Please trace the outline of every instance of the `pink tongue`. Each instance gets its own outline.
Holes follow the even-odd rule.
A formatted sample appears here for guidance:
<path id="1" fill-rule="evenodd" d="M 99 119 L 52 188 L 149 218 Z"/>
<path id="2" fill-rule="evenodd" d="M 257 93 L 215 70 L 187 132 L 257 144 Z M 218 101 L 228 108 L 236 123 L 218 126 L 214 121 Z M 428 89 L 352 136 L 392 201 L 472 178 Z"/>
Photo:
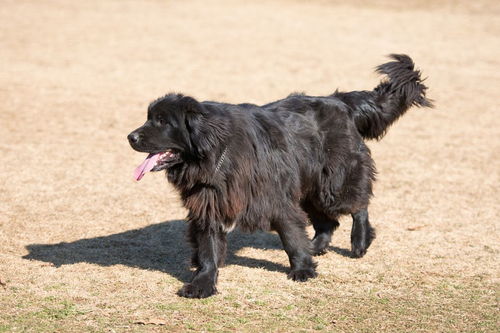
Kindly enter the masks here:
<path id="1" fill-rule="evenodd" d="M 149 172 L 155 166 L 156 162 L 158 159 L 160 154 L 159 153 L 157 154 L 149 154 L 147 158 L 135 169 L 134 174 L 134 178 L 137 182 L 138 181 L 143 177 L 145 173 Z"/>

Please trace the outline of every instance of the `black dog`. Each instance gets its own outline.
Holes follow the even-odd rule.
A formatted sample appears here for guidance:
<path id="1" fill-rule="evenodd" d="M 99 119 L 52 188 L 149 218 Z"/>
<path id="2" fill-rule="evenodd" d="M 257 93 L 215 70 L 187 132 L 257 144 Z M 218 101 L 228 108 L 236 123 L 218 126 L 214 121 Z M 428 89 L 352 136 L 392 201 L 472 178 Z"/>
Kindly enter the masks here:
<path id="1" fill-rule="evenodd" d="M 150 154 L 136 170 L 135 177 L 138 181 L 146 172 L 165 170 L 169 180 L 180 193 L 183 203 L 189 211 L 188 237 L 194 248 L 192 263 L 197 269 L 193 279 L 180 290 L 179 295 L 194 298 L 207 297 L 215 293 L 219 267 L 223 265 L 226 249 L 226 234 L 236 227 L 249 231 L 262 230 L 274 230 L 279 234 L 292 267 L 288 277 L 297 281 L 304 281 L 317 275 L 312 255 L 323 254 L 329 245 L 333 231 L 339 226 L 338 216 L 351 213 L 353 220 L 351 239 L 353 257 L 363 257 L 375 236 L 374 229 L 370 226 L 367 209 L 372 192 L 375 170 L 374 163 L 363 139 L 380 139 L 391 124 L 413 105 L 431 107 L 431 101 L 425 98 L 426 87 L 421 83 L 420 72 L 415 70 L 412 59 L 405 55 L 390 55 L 394 61 L 378 66 L 377 72 L 388 75 L 388 80 L 381 82 L 373 91 L 337 92 L 327 97 L 315 97 L 296 95 L 262 106 L 247 104 L 232 105 L 214 102 L 198 102 L 193 98 L 177 94 L 169 94 L 151 103 L 145 124 L 128 135 L 128 139 L 133 149 Z M 309 218 L 316 232 L 311 243 L 304 229 Z"/>

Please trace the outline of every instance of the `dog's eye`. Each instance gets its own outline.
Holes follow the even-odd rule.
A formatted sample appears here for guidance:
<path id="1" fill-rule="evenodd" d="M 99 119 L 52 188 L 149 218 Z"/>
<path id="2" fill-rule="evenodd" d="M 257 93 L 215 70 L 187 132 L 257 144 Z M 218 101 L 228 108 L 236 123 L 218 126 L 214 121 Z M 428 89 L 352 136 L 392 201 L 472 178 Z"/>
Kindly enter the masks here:
<path id="1" fill-rule="evenodd" d="M 157 123 L 161 125 L 162 126 L 166 125 L 166 121 L 162 118 L 161 117 L 157 117 L 156 119 Z"/>

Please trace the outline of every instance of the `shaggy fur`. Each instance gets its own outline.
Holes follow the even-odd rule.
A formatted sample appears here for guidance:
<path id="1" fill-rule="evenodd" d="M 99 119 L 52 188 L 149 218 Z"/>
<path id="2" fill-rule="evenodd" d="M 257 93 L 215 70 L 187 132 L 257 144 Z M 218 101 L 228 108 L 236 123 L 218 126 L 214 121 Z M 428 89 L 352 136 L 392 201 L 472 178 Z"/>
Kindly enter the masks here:
<path id="1" fill-rule="evenodd" d="M 169 151 L 169 159 L 160 163 L 153 171 L 166 170 L 168 179 L 180 193 L 183 202 L 188 211 L 188 238 L 194 248 L 192 262 L 197 269 L 192 280 L 179 291 L 180 296 L 196 298 L 207 297 L 215 293 L 219 267 L 223 265 L 226 249 L 226 234 L 236 227 L 246 231 L 274 230 L 279 234 L 292 267 L 288 277 L 299 282 L 317 276 L 312 256 L 326 252 L 333 232 L 339 225 L 338 216 L 351 213 L 353 220 L 351 239 L 353 257 L 362 257 L 376 235 L 369 222 L 367 209 L 372 192 L 375 170 L 374 163 L 363 139 L 380 139 L 391 124 L 413 105 L 431 107 L 431 102 L 424 97 L 426 89 L 411 59 L 405 55 L 391 55 L 394 61 L 378 66 L 377 71 L 389 77 L 372 91 L 339 92 L 323 97 L 296 95 L 262 106 L 247 104 L 234 105 L 214 102 L 198 102 L 193 98 L 177 94 L 169 94 L 150 104 L 146 123 L 128 136 L 130 143 L 135 150 L 154 154 Z M 308 220 L 314 225 L 315 235 L 311 242 L 306 235 L 305 227 Z"/>

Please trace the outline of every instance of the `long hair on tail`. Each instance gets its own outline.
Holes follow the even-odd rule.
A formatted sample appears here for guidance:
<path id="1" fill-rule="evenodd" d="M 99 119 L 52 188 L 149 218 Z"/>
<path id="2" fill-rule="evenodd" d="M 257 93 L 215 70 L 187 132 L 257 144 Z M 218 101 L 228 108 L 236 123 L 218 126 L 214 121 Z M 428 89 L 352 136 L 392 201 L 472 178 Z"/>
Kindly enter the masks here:
<path id="1" fill-rule="evenodd" d="M 365 139 L 381 139 L 385 134 L 390 126 L 412 106 L 423 107 L 433 107 L 433 101 L 425 97 L 427 88 L 422 82 L 421 72 L 415 69 L 414 61 L 408 56 L 403 54 L 392 54 L 388 56 L 394 60 L 376 67 L 376 72 L 380 74 L 387 75 L 387 79 L 383 80 L 373 91 L 356 91 L 344 93 L 336 91 L 333 96 L 338 98 L 348 105 L 352 116 L 359 132 Z"/>

